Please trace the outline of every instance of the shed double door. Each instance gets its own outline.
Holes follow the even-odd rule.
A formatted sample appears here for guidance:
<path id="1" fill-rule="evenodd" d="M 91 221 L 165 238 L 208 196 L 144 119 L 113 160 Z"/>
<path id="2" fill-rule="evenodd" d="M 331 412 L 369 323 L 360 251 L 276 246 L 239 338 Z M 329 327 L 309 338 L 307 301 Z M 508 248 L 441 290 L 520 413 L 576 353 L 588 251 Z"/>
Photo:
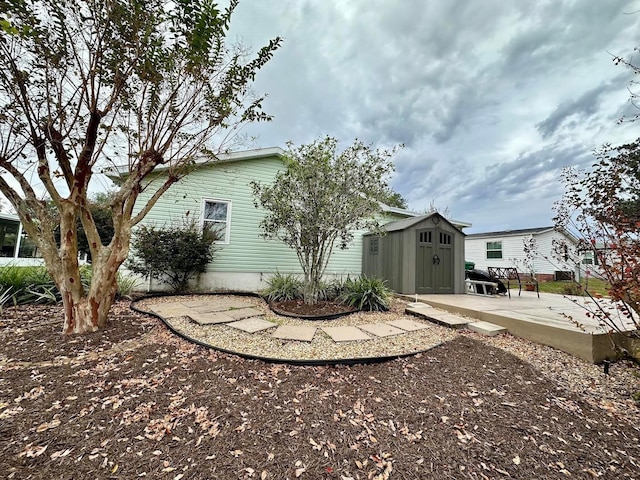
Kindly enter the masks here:
<path id="1" fill-rule="evenodd" d="M 417 239 L 416 266 L 416 294 L 443 294 L 454 293 L 454 276 L 453 245 L 454 239 L 452 234 L 438 228 L 416 230 Z"/>

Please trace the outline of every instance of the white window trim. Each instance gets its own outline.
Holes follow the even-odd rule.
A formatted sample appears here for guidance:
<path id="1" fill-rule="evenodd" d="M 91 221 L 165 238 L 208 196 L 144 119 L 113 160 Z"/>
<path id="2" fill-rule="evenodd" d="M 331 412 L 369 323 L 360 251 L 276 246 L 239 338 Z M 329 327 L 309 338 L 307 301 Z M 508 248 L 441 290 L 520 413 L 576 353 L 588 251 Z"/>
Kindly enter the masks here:
<path id="1" fill-rule="evenodd" d="M 486 241 L 485 244 L 485 255 L 487 260 L 500 260 L 504 259 L 504 248 L 503 241 L 501 240 L 495 240 L 491 241 Z M 500 249 L 495 249 L 489 250 L 489 247 L 488 249 L 490 243 L 500 243 Z M 497 252 L 499 251 L 500 253 L 500 258 L 493 257 L 489 257 L 489 252 Z"/>
<path id="2" fill-rule="evenodd" d="M 227 213 L 226 226 L 224 232 L 224 239 L 216 241 L 215 244 L 224 245 L 228 245 L 230 242 L 230 238 L 232 207 L 232 203 L 230 200 L 215 198 L 206 197 L 202 197 L 201 201 L 200 220 L 200 225 L 203 229 L 206 221 L 204 217 L 205 208 L 206 202 L 210 202 L 223 203 L 227 205 Z"/>

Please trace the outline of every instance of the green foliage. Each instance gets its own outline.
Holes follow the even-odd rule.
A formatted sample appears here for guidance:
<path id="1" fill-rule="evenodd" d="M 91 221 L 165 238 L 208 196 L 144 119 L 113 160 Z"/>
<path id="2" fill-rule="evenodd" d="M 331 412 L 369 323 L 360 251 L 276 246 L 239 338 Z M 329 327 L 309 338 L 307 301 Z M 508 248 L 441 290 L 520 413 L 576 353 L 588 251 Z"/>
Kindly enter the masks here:
<path id="1" fill-rule="evenodd" d="M 271 59 L 282 41 L 276 37 L 255 53 L 226 39 L 238 0 L 231 0 L 226 8 L 208 0 L 145 0 L 80 2 L 69 0 L 0 1 L 0 153 L 0 189 L 21 218 L 25 232 L 39 249 L 66 303 L 64 331 L 80 333 L 104 326 L 111 299 L 115 270 L 127 259 L 131 233 L 168 188 L 189 172 L 197 160 L 216 160 L 216 154 L 224 150 L 246 122 L 271 120 L 262 109 L 263 96 L 252 95 L 251 86 L 259 70 Z M 89 200 L 89 193 L 96 190 L 107 167 L 121 178 L 104 208 L 96 210 Z M 90 298 L 81 291 L 76 259 L 78 250 L 90 252 L 95 269 Z M 75 304 L 93 302 L 98 308 L 75 308 Z M 49 206 L 41 200 L 43 194 L 52 200 Z"/>
<path id="2" fill-rule="evenodd" d="M 389 310 L 391 299 L 393 293 L 386 285 L 386 281 L 374 277 L 370 277 L 363 275 L 355 279 L 348 278 L 344 284 L 344 290 L 339 299 L 344 303 L 359 310 L 374 311 L 385 311 Z"/>
<path id="3" fill-rule="evenodd" d="M 0 288 L 11 289 L 11 300 L 14 305 L 21 304 L 38 303 L 53 304 L 61 302 L 61 295 L 53 279 L 44 266 L 30 266 L 26 267 L 10 265 L 0 267 Z M 80 277 L 84 290 L 88 289 L 91 282 L 91 265 L 84 265 L 80 267 Z"/>
<path id="4" fill-rule="evenodd" d="M 36 266 L 32 267 L 24 267 L 12 265 L 0 267 L 0 289 L 4 291 L 3 297 L 5 303 L 11 302 L 13 305 L 35 303 L 41 303 L 54 304 L 59 302 L 61 298 L 53 280 L 47 271 L 45 267 Z"/>
<path id="5" fill-rule="evenodd" d="M 140 285 L 137 278 L 130 276 L 126 276 L 119 272 L 118 271 L 117 280 L 118 287 L 117 292 L 117 298 L 130 298 L 131 293 Z"/>
<path id="6" fill-rule="evenodd" d="M 337 300 L 344 291 L 345 280 L 339 279 L 334 279 L 328 282 L 320 281 L 317 290 L 318 300 L 325 301 L 332 301 Z"/>
<path id="7" fill-rule="evenodd" d="M 219 232 L 207 225 L 202 230 L 194 221 L 190 220 L 180 225 L 171 225 L 166 227 L 142 226 L 137 230 L 132 241 L 133 256 L 128 265 L 133 272 L 168 284 L 176 292 L 186 292 L 189 288 L 189 282 L 199 274 L 206 272 L 206 266 L 214 259 L 214 242 L 220 238 Z"/>
<path id="8" fill-rule="evenodd" d="M 0 286 L 0 314 L 1 314 L 4 306 L 11 300 L 12 296 L 12 287 L 8 287 Z"/>
<path id="9" fill-rule="evenodd" d="M 303 283 L 296 275 L 290 274 L 282 274 L 276 271 L 267 281 L 267 287 L 261 294 L 270 301 L 286 301 L 298 299 L 302 297 L 303 287 Z"/>
<path id="10" fill-rule="evenodd" d="M 381 198 L 381 202 L 388 206 L 403 209 L 407 209 L 408 205 L 407 201 L 400 193 L 393 191 L 389 186 L 386 196 Z"/>
<path id="11" fill-rule="evenodd" d="M 353 239 L 354 231 L 358 229 L 376 230 L 379 226 L 375 216 L 380 210 L 379 200 L 388 197 L 388 177 L 393 170 L 391 159 L 396 150 L 388 151 L 375 150 L 358 141 L 339 153 L 337 139 L 329 137 L 295 148 L 290 144 L 285 157 L 286 171 L 279 173 L 272 185 L 251 184 L 255 199 L 255 205 L 265 210 L 266 214 L 260 225 L 264 238 L 277 238 L 295 250 L 304 273 L 305 303 L 313 303 L 317 300 L 319 285 L 334 248 L 346 249 Z"/>

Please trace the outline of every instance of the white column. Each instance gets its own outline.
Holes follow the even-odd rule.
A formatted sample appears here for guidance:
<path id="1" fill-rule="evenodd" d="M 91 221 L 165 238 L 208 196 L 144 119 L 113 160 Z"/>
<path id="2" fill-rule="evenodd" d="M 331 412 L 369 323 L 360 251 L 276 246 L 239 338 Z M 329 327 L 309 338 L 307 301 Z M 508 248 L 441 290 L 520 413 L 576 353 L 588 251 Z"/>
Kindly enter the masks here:
<path id="1" fill-rule="evenodd" d="M 21 242 L 22 229 L 22 225 L 20 221 L 18 227 L 18 232 L 17 234 L 15 247 L 14 256 L 15 259 L 19 258 L 19 253 Z"/>

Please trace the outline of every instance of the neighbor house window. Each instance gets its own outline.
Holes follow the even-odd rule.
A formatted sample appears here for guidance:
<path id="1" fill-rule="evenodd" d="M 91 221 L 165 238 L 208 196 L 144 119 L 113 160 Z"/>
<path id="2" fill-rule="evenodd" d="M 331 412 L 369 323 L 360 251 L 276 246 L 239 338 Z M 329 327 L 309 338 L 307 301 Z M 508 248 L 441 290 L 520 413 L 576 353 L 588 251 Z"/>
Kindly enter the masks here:
<path id="1" fill-rule="evenodd" d="M 215 243 L 220 243 L 229 244 L 231 212 L 231 202 L 219 200 L 211 200 L 205 199 L 204 201 L 202 217 L 203 225 L 209 225 L 218 231 L 220 235 L 220 239 Z"/>
<path id="2" fill-rule="evenodd" d="M 495 241 L 493 242 L 486 242 L 486 259 L 503 259 L 502 250 L 502 241 Z"/>

